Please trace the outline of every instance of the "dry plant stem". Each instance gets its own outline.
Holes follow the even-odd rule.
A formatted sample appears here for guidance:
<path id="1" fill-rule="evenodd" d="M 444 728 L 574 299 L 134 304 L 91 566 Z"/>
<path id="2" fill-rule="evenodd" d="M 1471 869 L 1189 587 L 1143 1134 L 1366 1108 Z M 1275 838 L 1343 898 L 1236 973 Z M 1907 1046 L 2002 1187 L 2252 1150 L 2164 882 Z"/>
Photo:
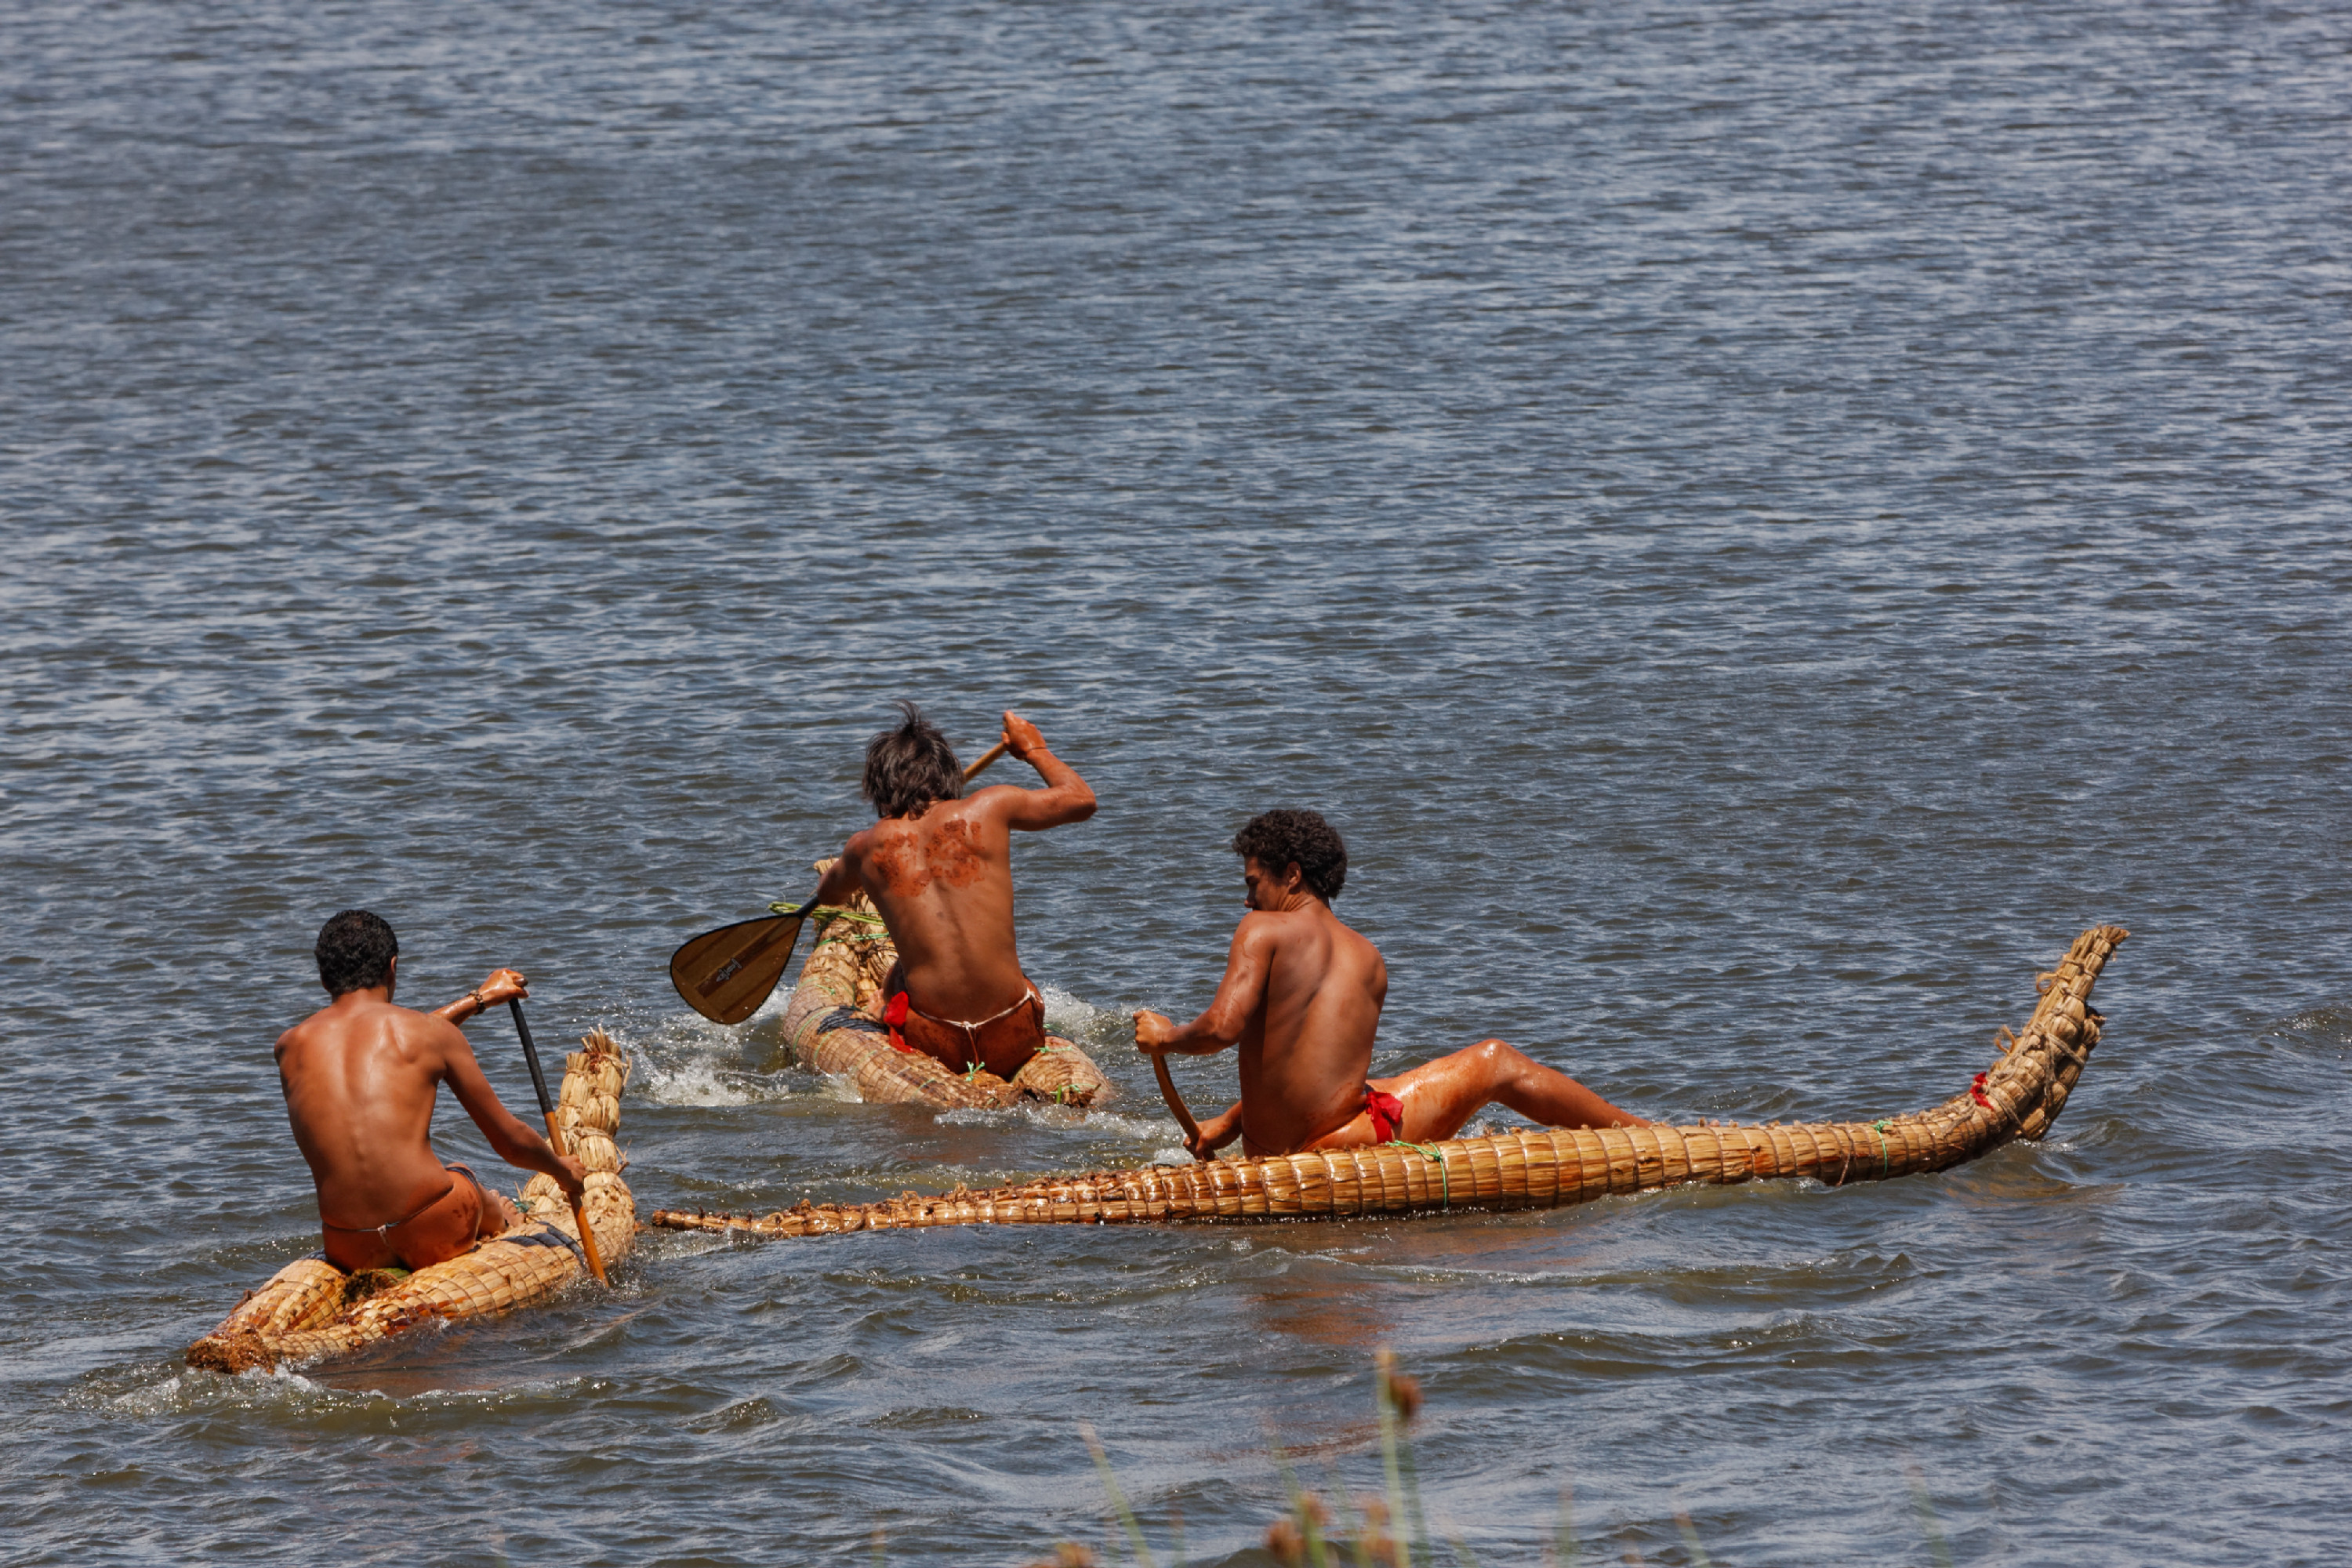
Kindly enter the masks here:
<path id="1" fill-rule="evenodd" d="M 1328 1568 L 1328 1551 L 1321 1537 L 1319 1521 L 1308 1497 L 1298 1481 L 1285 1449 L 1269 1432 L 1269 1447 L 1291 1502 L 1294 1520 L 1303 1542 L 1307 1559 L 1317 1568 Z"/>
<path id="2" fill-rule="evenodd" d="M 551 1177 L 537 1173 L 519 1194 L 523 1223 L 459 1257 L 411 1273 L 375 1269 L 350 1276 L 316 1256 L 291 1262 L 242 1302 L 219 1326 L 186 1350 L 188 1365 L 226 1372 L 301 1365 L 352 1352 L 423 1323 L 499 1314 L 545 1300 L 586 1273 L 573 1207 Z M 588 1170 L 582 1208 L 605 1258 L 617 1264 L 629 1253 L 635 1229 L 634 1198 L 621 1173 L 626 1162 L 614 1142 L 627 1066 L 614 1043 L 599 1029 L 583 1039 L 584 1049 L 569 1055 L 554 1115 L 565 1144 Z"/>
<path id="3" fill-rule="evenodd" d="M 1572 1485 L 1564 1482 L 1560 1490 L 1559 1519 L 1556 1531 L 1554 1547 L 1557 1568 L 1579 1568 L 1580 1553 L 1574 1528 Z"/>
<path id="4" fill-rule="evenodd" d="M 2102 1018 L 2087 1007 L 2091 989 L 2126 931 L 2105 925 L 2084 931 L 2053 972 L 2040 978 L 2041 1001 L 1978 1082 L 1930 1109 L 1872 1121 L 1804 1124 L 1646 1126 L 1633 1129 L 1536 1129 L 1420 1146 L 1396 1144 L 1057 1176 L 1011 1186 L 856 1205 L 825 1205 L 748 1215 L 657 1211 L 656 1226 L 787 1238 L 869 1230 L 999 1224 L 1215 1223 L 1478 1209 L 1548 1208 L 1686 1184 L 1735 1184 L 1760 1179 L 1812 1178 L 1832 1186 L 1948 1169 L 2018 1139 L 2039 1140 L 2062 1111 L 2101 1032 Z"/>
<path id="5" fill-rule="evenodd" d="M 1686 1510 L 1678 1507 L 1675 1515 L 1678 1529 L 1683 1537 L 1696 1568 L 1711 1568 L 1711 1562 L 1705 1552 L 1695 1526 Z"/>
<path id="6" fill-rule="evenodd" d="M 1093 1458 L 1110 1502 L 1131 1543 L 1139 1568 L 1154 1568 L 1139 1523 L 1118 1483 L 1104 1447 L 1091 1423 L 1080 1422 L 1079 1429 Z"/>
<path id="7" fill-rule="evenodd" d="M 1383 1347 L 1375 1355 L 1375 1390 L 1382 1450 L 1385 1480 L 1391 1519 L 1396 1526 L 1396 1568 L 1410 1568 L 1412 1558 L 1402 1532 L 1405 1519 L 1398 1414 L 1391 1393 L 1395 1360 L 1392 1350 Z M 1418 1527 L 1420 1511 L 1416 1494 L 1412 1511 Z M 1420 1531 L 1422 1547 L 1426 1556 L 1425 1531 Z"/>
<path id="8" fill-rule="evenodd" d="M 1929 1494 L 1920 1468 L 1916 1462 L 1906 1461 L 1905 1467 L 1923 1527 L 1935 1560 L 1940 1568 L 1951 1568 L 1952 1557 Z"/>

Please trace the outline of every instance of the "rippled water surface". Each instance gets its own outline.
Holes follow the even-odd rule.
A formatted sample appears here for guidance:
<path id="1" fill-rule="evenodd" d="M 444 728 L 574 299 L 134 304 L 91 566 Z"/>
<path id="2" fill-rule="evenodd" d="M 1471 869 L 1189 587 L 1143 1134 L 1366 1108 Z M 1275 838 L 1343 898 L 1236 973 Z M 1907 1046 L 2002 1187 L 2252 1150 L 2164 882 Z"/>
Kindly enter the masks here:
<path id="1" fill-rule="evenodd" d="M 1678 1510 L 1715 1562 L 2234 1563 L 2335 1562 L 2352 1541 L 2345 1134 L 2352 1008 L 2347 892 L 2352 26 L 2340 9 L 2219 5 L 971 5 L 20 4 L 0 10 L 0 890 L 11 1237 L 0 1266 L 0 1472 L 13 1561 L 868 1562 L 1019 1563 L 1106 1529 L 1078 1423 L 1093 1422 L 1154 1538 L 1244 1564 L 1283 1502 L 1269 1436 L 1317 1488 L 1376 1486 L 1370 1356 L 1391 1345 L 1427 1390 L 1415 1445 L 1432 1520 L 1490 1563 L 1536 1563 L 1570 1483 L 1588 1557 L 1692 1563 Z M 325 914 L 365 904 L 401 928 L 407 997 L 436 1004 L 502 963 L 529 972 L 542 1037 L 607 1026 L 638 1059 L 621 1129 L 641 1204 L 749 1207 L 1175 1157 L 1176 1131 L 1120 1035 L 1126 1008 L 1204 1005 L 1238 905 L 1232 829 L 1278 803 L 1326 810 L 1355 856 L 1340 911 L 1382 945 L 1393 977 L 1381 1068 L 1499 1033 L 1653 1116 L 1802 1119 L 1906 1110 L 1958 1089 L 2076 931 L 2109 920 L 2134 931 L 2097 991 L 2108 1035 L 2051 1142 L 1888 1186 L 1675 1192 L 1547 1215 L 1238 1229 L 903 1232 L 767 1247 L 649 1235 L 617 1287 L 299 1378 L 191 1374 L 180 1348 L 316 1237 L 268 1047 L 317 999 L 307 950 Z M 1024 954 L 1125 1094 L 1094 1117 L 868 1107 L 779 1061 L 776 1011 L 727 1031 L 682 1009 L 662 962 L 684 935 L 806 889 L 806 864 L 859 825 L 857 746 L 901 695 L 924 700 L 971 754 L 1018 707 L 1099 790 L 1098 817 L 1019 846 Z M 530 1089 L 503 1028 L 471 1031 L 510 1104 Z M 1229 1060 L 1179 1068 L 1196 1105 L 1223 1104 Z M 488 1156 L 446 1105 L 443 1151 Z"/>

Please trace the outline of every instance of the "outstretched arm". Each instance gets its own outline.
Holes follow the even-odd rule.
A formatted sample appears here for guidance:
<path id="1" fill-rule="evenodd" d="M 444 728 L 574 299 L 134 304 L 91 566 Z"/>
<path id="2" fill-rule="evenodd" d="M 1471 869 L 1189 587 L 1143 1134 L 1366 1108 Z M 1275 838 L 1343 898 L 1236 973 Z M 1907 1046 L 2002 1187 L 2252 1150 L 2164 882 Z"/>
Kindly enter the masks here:
<path id="1" fill-rule="evenodd" d="M 517 1167 L 547 1174 L 555 1180 L 570 1198 L 578 1199 L 584 1190 L 584 1168 L 576 1158 L 557 1154 L 543 1137 L 509 1111 L 485 1077 L 465 1037 L 453 1025 L 443 1041 L 445 1078 L 457 1099 L 501 1159 Z"/>
<path id="2" fill-rule="evenodd" d="M 814 892 L 809 901 L 813 904 L 840 908 L 852 896 L 862 890 L 862 881 L 854 866 L 854 858 L 847 847 L 827 866 Z M 850 845 L 855 846 L 856 840 L 854 837 Z"/>
<path id="3" fill-rule="evenodd" d="M 1239 1041 L 1250 1019 L 1263 1007 L 1274 944 L 1274 935 L 1262 916 L 1248 915 L 1240 923 L 1230 944 L 1227 967 L 1212 1005 L 1192 1023 L 1179 1026 L 1160 1014 L 1139 1009 L 1134 1017 L 1138 1048 L 1150 1054 L 1213 1055 Z"/>
<path id="4" fill-rule="evenodd" d="M 1036 726 L 1008 710 L 1004 716 L 1003 741 L 1013 753 L 1035 768 L 1047 787 L 1037 790 L 1001 789 L 995 793 L 1007 803 L 1005 819 L 1009 828 L 1035 831 L 1088 819 L 1097 808 L 1095 794 L 1080 776 L 1049 750 Z"/>

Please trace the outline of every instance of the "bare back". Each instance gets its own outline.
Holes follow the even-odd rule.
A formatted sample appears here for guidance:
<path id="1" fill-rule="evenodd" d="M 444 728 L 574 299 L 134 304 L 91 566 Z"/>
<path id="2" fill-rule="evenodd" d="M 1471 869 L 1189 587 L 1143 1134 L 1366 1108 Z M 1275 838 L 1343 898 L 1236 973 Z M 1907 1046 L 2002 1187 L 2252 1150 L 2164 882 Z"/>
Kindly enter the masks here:
<path id="1" fill-rule="evenodd" d="M 929 1011 L 953 1016 L 982 1017 L 1018 999 L 1028 989 L 1017 952 L 1007 806 L 1029 792 L 999 786 L 961 800 L 935 802 L 919 816 L 881 820 L 849 839 L 843 859 L 882 916 L 897 945 L 908 991 Z"/>
<path id="2" fill-rule="evenodd" d="M 958 799 L 937 799 L 908 815 L 886 816 L 850 838 L 840 859 L 820 882 L 815 901 L 830 904 L 862 889 L 882 916 L 898 952 L 902 983 L 915 1007 L 939 1018 L 985 1019 L 1019 1003 L 1031 990 L 1017 953 L 1010 837 L 1013 831 L 1041 831 L 1090 818 L 1097 805 L 1092 791 L 1075 771 L 1054 755 L 1033 723 L 1007 711 L 1004 725 L 1005 746 L 1037 770 L 1045 788 L 992 786 Z"/>
<path id="3" fill-rule="evenodd" d="M 276 1049 L 282 1087 L 295 1139 L 311 1170 L 322 1215 L 340 1226 L 372 1226 L 400 1219 L 446 1189 L 448 1173 L 430 1148 L 430 1130 L 439 1084 L 449 1070 L 452 1042 L 471 1067 L 473 1058 L 459 1029 L 446 1021 L 356 992 L 346 994 L 280 1037 Z"/>
<path id="4" fill-rule="evenodd" d="M 1238 1044 L 1244 1136 L 1249 1148 L 1285 1152 L 1305 1146 L 1359 1115 L 1387 984 L 1385 963 L 1374 944 L 1345 924 L 1319 900 L 1287 912 L 1254 912 L 1244 917 L 1233 943 L 1245 975 L 1264 963 L 1260 1003 L 1245 1020 Z"/>

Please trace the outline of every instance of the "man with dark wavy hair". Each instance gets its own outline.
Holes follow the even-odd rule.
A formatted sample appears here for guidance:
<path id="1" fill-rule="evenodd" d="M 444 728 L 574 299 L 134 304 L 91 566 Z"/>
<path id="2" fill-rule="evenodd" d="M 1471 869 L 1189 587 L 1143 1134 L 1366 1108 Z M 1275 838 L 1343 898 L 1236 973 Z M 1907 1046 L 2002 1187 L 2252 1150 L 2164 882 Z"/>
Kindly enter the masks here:
<path id="1" fill-rule="evenodd" d="M 275 1051 L 294 1136 L 313 1174 L 328 1260 L 349 1271 L 394 1266 L 419 1268 L 459 1255 L 519 1222 L 510 1202 L 485 1188 L 468 1167 L 441 1163 L 430 1143 L 438 1086 L 444 1081 L 501 1158 L 520 1168 L 549 1174 L 576 1201 L 583 1190 L 584 1170 L 576 1159 L 556 1154 L 540 1134 L 509 1112 L 488 1084 L 457 1025 L 499 1003 L 527 995 L 523 975 L 498 968 L 469 994 L 427 1015 L 393 1005 L 398 954 L 397 936 L 381 916 L 352 909 L 334 915 L 320 932 L 314 952 L 330 1004 L 280 1037 Z"/>
<path id="2" fill-rule="evenodd" d="M 1338 919 L 1328 906 L 1344 886 L 1348 855 L 1339 835 L 1315 811 L 1276 810 L 1255 817 L 1236 835 L 1232 847 L 1242 858 L 1247 912 L 1232 938 L 1225 973 L 1211 1006 L 1186 1026 L 1147 1009 L 1135 1014 L 1136 1045 L 1146 1054 L 1210 1055 L 1238 1044 L 1242 1097 L 1228 1111 L 1202 1122 L 1188 1148 L 1201 1158 L 1239 1138 L 1250 1155 L 1449 1138 L 1487 1103 L 1499 1102 L 1538 1122 L 1569 1128 L 1646 1125 L 1572 1079 L 1493 1037 L 1386 1079 L 1366 1078 L 1388 984 L 1384 963 L 1373 944 Z"/>
<path id="3" fill-rule="evenodd" d="M 978 1066 L 1009 1081 L 1045 1044 L 1044 1003 L 1021 966 L 1015 939 L 1010 833 L 1042 830 L 1090 818 L 1097 805 L 1091 788 L 1047 748 L 1036 726 L 1007 710 L 1002 737 L 1011 752 L 1037 769 L 1046 787 L 991 786 L 964 796 L 960 766 L 944 735 L 911 703 L 901 703 L 902 722 L 874 736 L 867 748 L 863 792 L 878 815 L 876 824 L 853 837 L 818 886 L 814 901 L 835 905 L 862 889 L 883 917 L 899 956 L 885 985 L 885 1015 L 895 1044 L 923 1052 L 961 1071 Z"/>

